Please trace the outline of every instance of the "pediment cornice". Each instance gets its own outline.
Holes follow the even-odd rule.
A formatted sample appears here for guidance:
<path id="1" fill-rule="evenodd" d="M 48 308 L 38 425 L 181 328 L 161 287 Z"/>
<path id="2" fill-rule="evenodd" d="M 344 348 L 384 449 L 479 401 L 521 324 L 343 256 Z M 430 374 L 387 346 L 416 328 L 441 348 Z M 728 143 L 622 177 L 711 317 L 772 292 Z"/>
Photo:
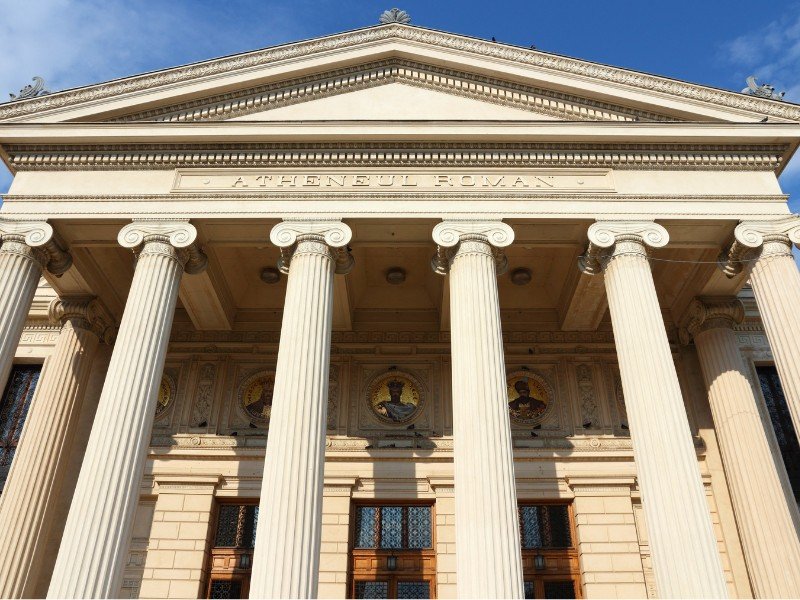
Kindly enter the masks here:
<path id="1" fill-rule="evenodd" d="M 142 121 L 175 122 L 222 121 L 285 106 L 394 83 L 400 83 L 523 110 L 564 120 L 587 121 L 675 121 L 669 117 L 648 111 L 638 110 L 533 86 L 524 85 L 470 73 L 460 70 L 446 69 L 409 60 L 388 59 L 314 75 L 215 96 L 181 104 L 127 115 L 115 120 L 121 122 Z"/>
<path id="2" fill-rule="evenodd" d="M 0 120 L 8 120 L 165 86 L 198 80 L 213 76 L 361 45 L 373 44 L 385 40 L 403 40 L 419 45 L 473 54 L 483 57 L 553 71 L 587 81 L 607 82 L 618 88 L 640 90 L 697 104 L 705 103 L 739 112 L 773 117 L 790 121 L 800 121 L 800 105 L 763 99 L 746 95 L 567 57 L 400 24 L 389 24 L 270 48 L 66 91 L 45 96 L 0 105 Z"/>

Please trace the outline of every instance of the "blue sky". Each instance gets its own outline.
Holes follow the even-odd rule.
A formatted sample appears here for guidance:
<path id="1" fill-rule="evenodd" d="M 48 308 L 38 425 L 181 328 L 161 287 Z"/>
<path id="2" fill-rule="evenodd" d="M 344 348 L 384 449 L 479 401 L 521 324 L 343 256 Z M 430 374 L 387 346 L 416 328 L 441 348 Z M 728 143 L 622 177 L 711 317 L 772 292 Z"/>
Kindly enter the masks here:
<path id="1" fill-rule="evenodd" d="M 465 0 L 461 2 L 404 0 L 396 5 L 410 13 L 414 24 L 526 46 L 533 44 L 543 50 L 733 90 L 742 90 L 750 73 L 786 92 L 786 99 L 800 103 L 800 0 L 773 0 L 769 2 L 680 0 L 640 2 L 583 2 L 487 1 Z M 385 1 L 220 0 L 0 0 L 0 93 L 3 100 L 29 82 L 32 75 L 43 75 L 51 89 L 57 90 L 374 24 L 382 10 L 393 7 Z M 784 191 L 792 195 L 792 207 L 800 212 L 800 155 L 780 178 Z M 0 193 L 7 191 L 12 176 L 0 164 Z"/>

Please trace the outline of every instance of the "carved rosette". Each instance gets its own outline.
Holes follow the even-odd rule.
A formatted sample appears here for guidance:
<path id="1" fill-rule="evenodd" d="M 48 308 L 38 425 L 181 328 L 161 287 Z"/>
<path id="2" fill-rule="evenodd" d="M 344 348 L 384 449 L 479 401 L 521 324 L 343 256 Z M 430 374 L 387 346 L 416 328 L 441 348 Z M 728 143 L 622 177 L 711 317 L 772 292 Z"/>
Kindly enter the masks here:
<path id="1" fill-rule="evenodd" d="M 734 231 L 734 241 L 728 251 L 721 254 L 719 260 L 719 265 L 725 275 L 731 278 L 741 273 L 747 263 L 761 257 L 786 256 L 791 256 L 791 244 L 800 245 L 800 215 L 793 215 L 789 218 L 772 221 L 762 221 L 740 222 Z"/>
<path id="2" fill-rule="evenodd" d="M 449 271 L 453 260 L 458 256 L 475 253 L 490 254 L 496 263 L 498 274 L 502 274 L 507 269 L 508 261 L 502 249 L 510 245 L 514 240 L 514 231 L 510 226 L 500 221 L 443 221 L 435 226 L 432 235 L 434 241 L 437 245 L 437 250 L 431 261 L 432 268 L 437 274 L 446 275 Z"/>
<path id="3" fill-rule="evenodd" d="M 352 238 L 352 231 L 348 225 L 340 221 L 299 221 L 287 220 L 276 225 L 270 232 L 270 241 L 281 249 L 281 257 L 278 262 L 278 267 L 283 274 L 288 274 L 292 258 L 299 253 L 311 253 L 324 254 L 334 261 L 336 266 L 335 270 L 336 274 L 346 274 L 352 269 L 354 261 L 347 245 Z"/>
<path id="4" fill-rule="evenodd" d="M 116 334 L 116 327 L 113 318 L 102 303 L 94 297 L 77 297 L 75 298 L 62 298 L 53 300 L 49 306 L 48 314 L 51 322 L 63 326 L 69 323 L 72 327 L 85 329 L 95 334 L 101 342 L 108 344 L 112 343 Z"/>
<path id="5" fill-rule="evenodd" d="M 744 320 L 745 313 L 743 305 L 737 297 L 701 297 L 693 300 L 687 309 L 679 330 L 680 339 L 683 344 L 688 344 L 695 335 L 703 331 L 718 328 L 727 328 L 732 329 Z"/>
<path id="6" fill-rule="evenodd" d="M 146 254 L 159 254 L 167 256 L 179 262 L 186 273 L 193 274 L 201 273 L 207 267 L 207 257 L 196 244 L 197 230 L 188 220 L 183 221 L 165 220 L 137 220 L 122 228 L 118 236 L 118 241 L 121 246 L 132 249 L 139 256 Z"/>
<path id="7" fill-rule="evenodd" d="M 0 219 L 0 252 L 17 254 L 30 259 L 39 264 L 42 269 L 46 269 L 56 276 L 60 276 L 68 270 L 72 263 L 72 256 L 56 241 L 52 226 L 45 222 L 29 222 Z"/>
<path id="8" fill-rule="evenodd" d="M 597 274 L 604 270 L 608 263 L 618 256 L 637 254 L 647 258 L 648 254 L 647 247 L 658 248 L 665 246 L 669 240 L 669 234 L 664 227 L 651 221 L 597 221 L 589 227 L 588 234 L 589 244 L 585 253 L 579 260 L 579 267 L 583 273 L 592 275 Z"/>

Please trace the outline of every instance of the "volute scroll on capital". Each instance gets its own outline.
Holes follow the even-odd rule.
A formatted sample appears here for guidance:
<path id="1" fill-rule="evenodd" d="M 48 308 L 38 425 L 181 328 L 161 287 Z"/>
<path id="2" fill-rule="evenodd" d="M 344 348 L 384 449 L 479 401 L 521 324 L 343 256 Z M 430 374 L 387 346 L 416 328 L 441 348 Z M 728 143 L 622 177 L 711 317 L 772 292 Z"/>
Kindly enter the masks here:
<path id="1" fill-rule="evenodd" d="M 51 322 L 62 326 L 69 321 L 93 332 L 102 343 L 111 344 L 116 336 L 117 328 L 114 319 L 101 301 L 94 297 L 70 297 L 54 299 L 50 304 L 48 310 L 48 315 Z"/>
<path id="2" fill-rule="evenodd" d="M 39 222 L 19 221 L 8 219 L 0 219 L 0 245 L 7 243 L 12 243 L 22 244 L 33 251 L 32 256 L 41 264 L 42 268 L 57 276 L 64 274 L 72 266 L 72 257 L 56 240 L 53 228 L 49 223 L 43 221 Z"/>
<path id="3" fill-rule="evenodd" d="M 270 242 L 281 249 L 281 257 L 278 262 L 279 269 L 285 274 L 289 273 L 291 261 L 301 242 L 318 243 L 325 247 L 324 250 L 330 253 L 335 262 L 335 273 L 340 274 L 346 274 L 352 269 L 354 261 L 347 245 L 352 238 L 352 230 L 348 225 L 340 221 L 316 221 L 286 220 L 274 226 L 270 233 Z"/>
<path id="4" fill-rule="evenodd" d="M 745 312 L 742 302 L 734 296 L 729 297 L 697 297 L 690 304 L 681 320 L 679 330 L 679 336 L 681 343 L 685 345 L 689 344 L 694 336 L 703 331 L 718 328 L 727 328 L 732 329 L 744 320 Z"/>
<path id="5" fill-rule="evenodd" d="M 590 226 L 587 233 L 589 242 L 586 252 L 580 258 L 579 267 L 583 273 L 592 275 L 600 273 L 603 267 L 602 260 L 615 256 L 631 253 L 637 253 L 646 255 L 646 247 L 657 248 L 666 246 L 669 241 L 669 232 L 662 226 L 652 221 L 597 221 Z"/>
<path id="6" fill-rule="evenodd" d="M 726 276 L 731 278 L 740 274 L 747 263 L 761 256 L 768 255 L 791 254 L 791 244 L 800 247 L 800 215 L 793 215 L 787 218 L 765 221 L 741 221 L 734 230 L 734 240 L 728 251 L 721 254 L 718 262 L 721 269 Z"/>
<path id="7" fill-rule="evenodd" d="M 207 267 L 207 257 L 199 248 L 196 243 L 197 237 L 197 229 L 187 220 L 154 220 L 136 220 L 124 227 L 118 235 L 118 243 L 125 248 L 133 249 L 137 253 L 142 251 L 146 244 L 153 242 L 165 243 L 175 249 L 178 258 L 183 262 L 185 273 L 196 274 L 202 272 Z"/>
<path id="8" fill-rule="evenodd" d="M 434 272 L 441 275 L 445 275 L 449 272 L 450 264 L 462 245 L 471 242 L 481 242 L 490 246 L 497 265 L 497 273 L 502 274 L 507 269 L 508 261 L 502 249 L 512 244 L 515 237 L 514 231 L 508 224 L 498 221 L 449 220 L 441 222 L 434 227 L 432 234 L 433 239 L 437 246 L 437 250 L 431 261 L 431 266 Z"/>

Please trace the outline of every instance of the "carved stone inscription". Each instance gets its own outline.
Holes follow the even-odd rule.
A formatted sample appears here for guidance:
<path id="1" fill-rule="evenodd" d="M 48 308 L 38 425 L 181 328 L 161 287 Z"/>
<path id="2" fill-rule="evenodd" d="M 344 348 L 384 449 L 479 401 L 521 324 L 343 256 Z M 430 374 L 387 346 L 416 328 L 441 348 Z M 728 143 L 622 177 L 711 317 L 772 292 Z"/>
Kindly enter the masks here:
<path id="1" fill-rule="evenodd" d="M 283 170 L 194 170 L 188 171 L 177 171 L 173 192 L 224 191 L 256 192 L 273 191 L 284 193 L 324 191 L 328 193 L 338 191 L 365 191 L 418 192 L 422 191 L 437 192 L 458 191 L 462 192 L 499 191 L 527 193 L 614 191 L 611 173 L 605 170 L 493 170 L 489 171 L 467 170 L 388 170 L 376 171 L 287 169 Z"/>

